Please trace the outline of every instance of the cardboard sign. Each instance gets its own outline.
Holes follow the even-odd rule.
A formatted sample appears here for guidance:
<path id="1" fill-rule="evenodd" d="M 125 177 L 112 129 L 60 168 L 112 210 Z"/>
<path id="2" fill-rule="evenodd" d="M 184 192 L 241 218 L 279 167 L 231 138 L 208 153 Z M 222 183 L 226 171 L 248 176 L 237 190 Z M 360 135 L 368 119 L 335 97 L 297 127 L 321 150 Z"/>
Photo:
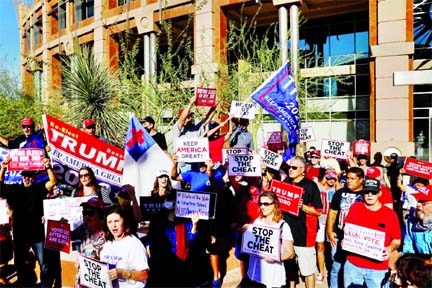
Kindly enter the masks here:
<path id="1" fill-rule="evenodd" d="M 216 88 L 208 88 L 196 87 L 195 89 L 196 101 L 195 105 L 198 106 L 215 106 L 216 104 Z"/>
<path id="2" fill-rule="evenodd" d="M 248 148 L 223 148 L 222 151 L 223 163 L 225 163 L 228 161 L 228 157 L 231 155 L 248 155 L 249 153 L 249 152 Z"/>
<path id="3" fill-rule="evenodd" d="M 22 149 L 13 149 L 9 150 L 9 156 L 8 169 L 9 171 L 38 170 L 44 170 L 45 166 L 43 161 L 44 157 L 44 150 L 37 148 L 24 148 Z"/>
<path id="4" fill-rule="evenodd" d="M 364 227 L 349 223 L 346 223 L 344 227 L 344 238 L 342 242 L 342 247 L 344 250 L 352 252 L 363 256 L 382 261 L 382 256 L 384 248 L 385 236 L 385 232 L 380 231 Z"/>
<path id="5" fill-rule="evenodd" d="M 354 141 L 353 144 L 353 154 L 355 155 L 362 154 L 366 155 L 370 155 L 371 149 L 371 145 L 370 141 L 360 140 L 358 141 Z"/>
<path id="6" fill-rule="evenodd" d="M 231 103 L 230 111 L 230 115 L 236 118 L 250 119 L 254 119 L 257 112 L 257 110 L 256 103 L 246 103 L 233 100 Z"/>
<path id="7" fill-rule="evenodd" d="M 408 157 L 405 162 L 404 165 L 405 172 L 408 174 L 428 179 L 432 179 L 432 163 L 415 159 L 410 157 Z"/>
<path id="8" fill-rule="evenodd" d="M 228 159 L 229 163 L 228 166 L 228 176 L 244 176 L 257 177 L 261 176 L 261 171 L 260 167 L 261 163 L 260 155 L 238 155 L 236 156 L 229 156 Z"/>
<path id="9" fill-rule="evenodd" d="M 9 222 L 9 216 L 7 212 L 8 212 L 7 204 L 7 200 L 5 199 L 0 199 L 0 225 L 4 224 L 8 224 Z"/>
<path id="10" fill-rule="evenodd" d="M 175 214 L 177 217 L 190 218 L 194 215 L 199 215 L 199 219 L 214 219 L 215 213 L 216 193 L 194 192 L 190 192 L 186 191 L 178 190 L 176 196 L 175 210 Z"/>
<path id="11" fill-rule="evenodd" d="M 280 204 L 281 210 L 294 215 L 298 216 L 299 212 L 299 202 L 303 194 L 303 188 L 287 183 L 279 181 L 273 179 L 271 183 L 270 190 L 276 194 L 277 194 Z"/>
<path id="12" fill-rule="evenodd" d="M 176 138 L 176 147 L 175 152 L 178 157 L 178 162 L 186 162 L 190 163 L 199 162 L 204 162 L 210 159 L 209 155 L 209 151 L 208 138 Z"/>
<path id="13" fill-rule="evenodd" d="M 22 184 L 22 182 L 21 171 L 12 171 L 6 170 L 4 177 L 4 183 L 9 185 L 14 184 Z M 0 148 L 0 160 L 1 162 L 8 158 L 9 150 L 5 148 L 1 147 Z"/>
<path id="14" fill-rule="evenodd" d="M 103 263 L 99 261 L 82 256 L 81 255 L 79 259 L 80 265 L 80 270 L 79 268 L 80 276 L 80 285 L 90 288 L 112 288 L 112 283 L 110 279 L 108 274 L 109 268 L 108 264 Z"/>
<path id="15" fill-rule="evenodd" d="M 281 247 L 280 238 L 281 233 L 280 229 L 275 229 L 270 227 L 251 224 L 249 224 L 247 230 L 243 232 L 241 251 L 248 254 L 255 255 L 261 257 L 268 257 L 280 262 L 280 251 Z"/>
<path id="16" fill-rule="evenodd" d="M 147 197 L 141 196 L 140 199 L 140 206 L 142 214 L 144 220 L 149 220 L 158 215 L 159 215 L 163 207 L 164 201 L 163 199 L 154 199 L 151 197 Z"/>
<path id="17" fill-rule="evenodd" d="M 322 139 L 321 152 L 321 156 L 325 156 L 343 159 L 348 159 L 349 155 L 350 146 L 350 142 L 335 140 Z"/>
<path id="18" fill-rule="evenodd" d="M 58 221 L 48 220 L 47 229 L 45 240 L 45 248 L 49 248 L 67 253 L 70 253 L 71 244 L 70 227 L 69 223 Z"/>
<path id="19" fill-rule="evenodd" d="M 261 148 L 260 151 L 261 161 L 268 167 L 277 170 L 279 170 L 281 165 L 283 161 L 283 159 L 282 155 L 280 155 L 269 150 L 267 150 L 263 148 Z"/>
<path id="20" fill-rule="evenodd" d="M 309 126 L 307 127 L 301 127 L 299 130 L 299 141 L 302 142 L 309 142 L 314 141 L 316 140 L 314 132 L 313 127 Z"/>
<path id="21" fill-rule="evenodd" d="M 282 132 L 280 131 L 274 131 L 272 132 L 268 132 L 267 144 L 279 144 L 283 143 L 282 136 Z"/>

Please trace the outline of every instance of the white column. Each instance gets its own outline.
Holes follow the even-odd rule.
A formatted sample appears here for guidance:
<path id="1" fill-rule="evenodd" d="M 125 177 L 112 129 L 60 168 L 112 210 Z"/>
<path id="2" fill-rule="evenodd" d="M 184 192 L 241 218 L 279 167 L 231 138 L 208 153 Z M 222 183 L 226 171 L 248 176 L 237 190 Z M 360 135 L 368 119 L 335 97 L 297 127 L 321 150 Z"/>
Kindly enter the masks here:
<path id="1" fill-rule="evenodd" d="M 288 17 L 287 8 L 283 6 L 282 6 L 278 8 L 279 22 L 279 36 L 280 48 L 281 64 L 284 64 L 288 59 Z"/>
<path id="2" fill-rule="evenodd" d="M 298 12 L 298 6 L 296 5 L 291 5 L 290 8 L 290 18 L 291 40 L 291 68 L 293 72 L 294 75 L 298 75 L 299 65 L 298 60 L 299 38 L 299 33 Z"/>

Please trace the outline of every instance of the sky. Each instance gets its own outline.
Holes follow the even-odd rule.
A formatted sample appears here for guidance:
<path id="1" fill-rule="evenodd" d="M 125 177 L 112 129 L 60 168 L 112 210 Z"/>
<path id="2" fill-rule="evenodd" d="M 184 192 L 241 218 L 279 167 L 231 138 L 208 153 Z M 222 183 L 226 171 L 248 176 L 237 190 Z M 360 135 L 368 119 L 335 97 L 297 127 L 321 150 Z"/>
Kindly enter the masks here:
<path id="1" fill-rule="evenodd" d="M 17 13 L 12 0 L 0 0 L 0 68 L 6 68 L 10 71 L 18 76 L 19 72 L 19 57 L 20 53 L 19 40 L 19 32 L 17 22 Z"/>

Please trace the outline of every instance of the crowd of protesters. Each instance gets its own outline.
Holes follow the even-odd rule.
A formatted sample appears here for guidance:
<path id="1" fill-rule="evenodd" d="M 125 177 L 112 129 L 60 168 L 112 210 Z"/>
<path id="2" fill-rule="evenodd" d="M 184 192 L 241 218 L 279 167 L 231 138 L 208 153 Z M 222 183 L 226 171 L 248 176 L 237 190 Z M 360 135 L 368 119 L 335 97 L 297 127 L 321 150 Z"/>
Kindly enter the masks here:
<path id="1" fill-rule="evenodd" d="M 432 187 L 428 179 L 413 176 L 408 184 L 402 182 L 403 171 L 399 154 L 393 153 L 388 157 L 389 165 L 385 167 L 380 151 L 375 154 L 373 163 L 369 165 L 369 154 L 352 155 L 349 159 L 322 157 L 320 151 L 312 146 L 302 157 L 293 155 L 282 164 L 279 170 L 261 165 L 261 177 L 229 176 L 220 150 L 225 147 L 247 148 L 251 153 L 255 150 L 248 119 L 228 120 L 220 124 L 212 120 L 214 108 L 210 109 L 202 121 L 195 122 L 192 108 L 195 98 L 179 113 L 179 119 L 172 128 L 175 137 L 208 137 L 211 159 L 200 163 L 179 163 L 176 154 L 172 155 L 173 165 L 171 171 L 163 169 L 157 172 L 150 198 L 160 201 L 162 208 L 146 222 L 144 235 L 137 232 L 144 219 L 133 186 L 127 184 L 114 194 L 108 185 L 99 183 L 91 167 L 82 167 L 78 172 L 79 181 L 76 187 L 67 187 L 56 179 L 48 153 L 44 161 L 48 180 L 36 183 L 34 171 L 21 171 L 22 184 L 7 185 L 3 182 L 8 165 L 8 158 L 1 163 L 0 180 L 0 197 L 6 199 L 11 222 L 0 226 L 1 264 L 7 264 L 12 258 L 17 272 L 16 287 L 34 287 L 37 281 L 30 255 L 40 264 L 40 286 L 45 287 L 62 287 L 60 256 L 59 252 L 44 248 L 44 221 L 43 200 L 59 197 L 94 197 L 81 204 L 83 224 L 72 232 L 72 244 L 80 255 L 106 263 L 110 266 L 108 276 L 114 287 L 220 287 L 227 272 L 227 259 L 232 248 L 240 264 L 241 287 L 295 287 L 301 278 L 307 288 L 327 282 L 330 287 L 432 287 Z M 179 181 L 182 190 L 217 193 L 215 218 L 210 220 L 201 220 L 196 214 L 188 218 L 177 217 L 175 212 L 176 194 L 172 181 Z M 280 253 L 277 260 L 264 256 L 242 253 L 242 236 L 251 224 L 279 230 Z M 383 232 L 383 250 L 377 259 L 347 250 L 343 244 L 344 236 L 349 225 Z M 282 210 L 277 194 L 272 191 L 272 181 L 281 181 L 303 189 L 297 216 Z M 24 134 L 13 141 L 0 136 L 1 144 L 8 148 L 20 148 L 35 130 L 35 124 L 32 118 L 23 118 L 21 122 Z M 140 122 L 164 152 L 168 154 L 168 145 L 163 134 L 156 131 L 154 118 L 147 116 Z M 83 131 L 103 141 L 109 140 L 95 134 L 96 123 L 91 118 L 83 121 Z M 230 121 L 228 134 L 220 135 L 220 126 Z M 80 288 L 79 263 L 75 286 Z M 1 274 L 1 285 L 7 285 L 7 279 Z"/>

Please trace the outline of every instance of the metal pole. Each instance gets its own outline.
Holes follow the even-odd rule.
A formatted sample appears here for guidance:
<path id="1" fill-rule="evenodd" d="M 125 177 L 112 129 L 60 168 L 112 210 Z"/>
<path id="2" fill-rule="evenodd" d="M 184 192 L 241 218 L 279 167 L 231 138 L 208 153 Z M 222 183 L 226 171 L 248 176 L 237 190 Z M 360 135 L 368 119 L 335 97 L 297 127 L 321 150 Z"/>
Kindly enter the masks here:
<path id="1" fill-rule="evenodd" d="M 280 49 L 281 61 L 282 61 L 281 65 L 283 65 L 288 59 L 288 15 L 287 8 L 283 6 L 282 6 L 278 8 L 279 22 L 279 35 Z"/>
<path id="2" fill-rule="evenodd" d="M 295 5 L 291 5 L 290 8 L 290 18 L 291 40 L 291 68 L 295 76 L 298 76 L 297 71 L 298 73 L 299 67 L 298 60 L 299 38 L 299 33 L 298 12 L 298 7 Z"/>
<path id="3" fill-rule="evenodd" d="M 144 37 L 144 64 L 145 82 L 149 84 L 150 76 L 150 38 L 148 34 L 145 34 Z"/>
<path id="4" fill-rule="evenodd" d="M 156 48 L 157 50 L 156 39 L 156 33 L 152 32 L 150 34 L 150 76 L 153 82 L 154 81 L 155 82 L 157 74 L 156 75 L 157 57 L 157 53 Z"/>

